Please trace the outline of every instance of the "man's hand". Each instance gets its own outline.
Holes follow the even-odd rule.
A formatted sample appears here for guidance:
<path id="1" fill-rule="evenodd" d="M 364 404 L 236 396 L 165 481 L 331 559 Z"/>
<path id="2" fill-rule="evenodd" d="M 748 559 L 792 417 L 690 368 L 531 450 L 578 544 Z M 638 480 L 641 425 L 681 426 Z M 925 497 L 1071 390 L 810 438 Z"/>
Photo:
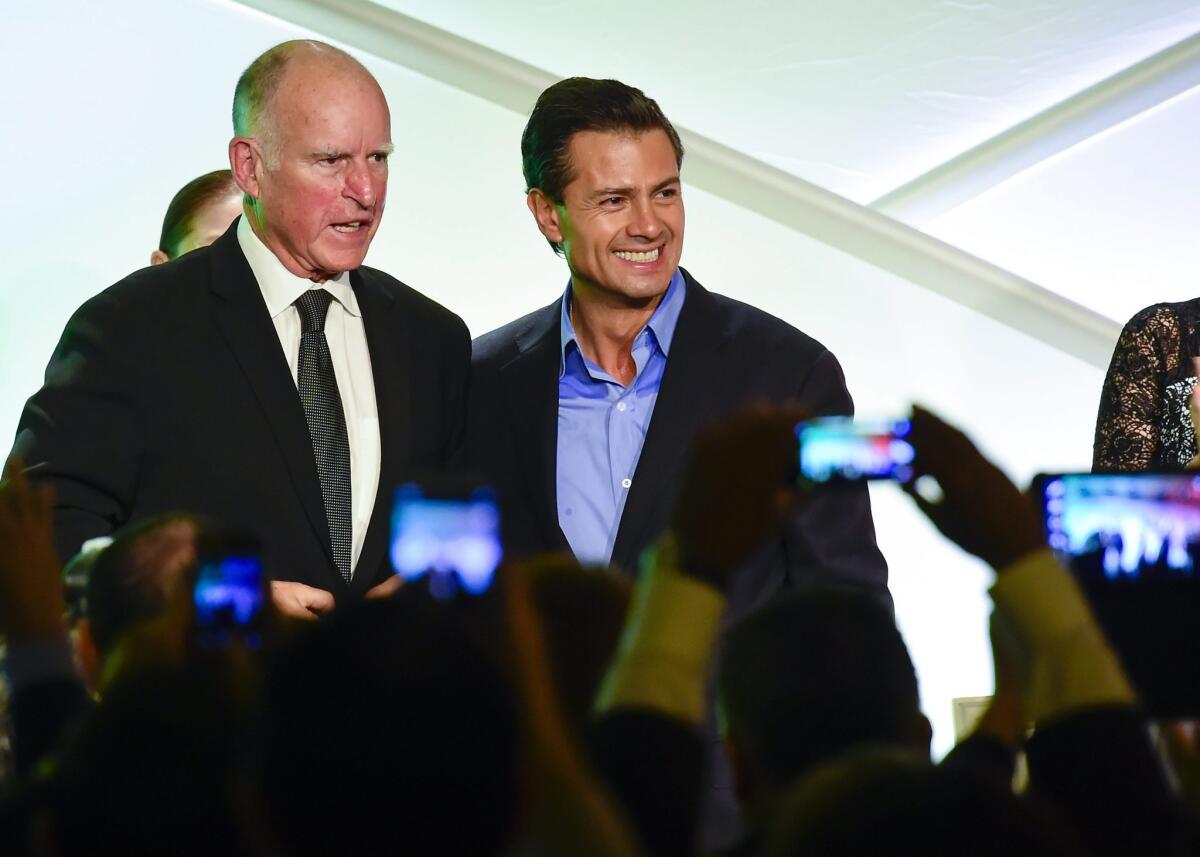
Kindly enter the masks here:
<path id="1" fill-rule="evenodd" d="M 914 405 L 910 440 L 915 450 L 914 471 L 917 477 L 932 476 L 941 487 L 944 497 L 937 503 L 924 499 L 911 483 L 903 487 L 919 507 L 944 535 L 965 550 L 981 558 L 994 569 L 1000 570 L 1025 555 L 1044 546 L 1044 536 L 1031 502 L 996 466 L 986 459 L 963 433 L 922 408 Z"/>
<path id="2" fill-rule="evenodd" d="M 327 591 L 292 581 L 271 581 L 271 594 L 272 600 L 279 614 L 285 617 L 303 620 L 313 620 L 331 611 L 335 605 L 333 595 Z"/>
<path id="3" fill-rule="evenodd" d="M 398 592 L 404 585 L 404 579 L 395 573 L 382 583 L 376 585 L 367 591 L 365 598 L 369 599 L 386 598 L 391 596 Z"/>
<path id="4" fill-rule="evenodd" d="M 720 589 L 727 589 L 731 574 L 782 521 L 800 495 L 788 479 L 796 458 L 795 424 L 806 416 L 798 408 L 761 407 L 748 410 L 730 420 L 701 431 L 693 440 L 673 514 L 673 529 L 678 540 L 680 564 L 685 573 L 705 580 Z"/>
<path id="5" fill-rule="evenodd" d="M 29 484 L 20 459 L 15 456 L 6 463 L 0 487 L 0 634 L 12 640 L 38 639 L 66 635 L 65 608 L 60 577 L 60 563 L 53 544 L 53 492 L 48 486 L 34 487 Z"/>

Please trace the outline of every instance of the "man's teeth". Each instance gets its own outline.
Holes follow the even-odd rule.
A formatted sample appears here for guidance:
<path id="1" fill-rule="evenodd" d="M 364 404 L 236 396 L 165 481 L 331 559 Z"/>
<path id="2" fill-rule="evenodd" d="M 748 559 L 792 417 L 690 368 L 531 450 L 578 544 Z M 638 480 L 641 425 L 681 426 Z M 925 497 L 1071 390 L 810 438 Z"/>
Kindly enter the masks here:
<path id="1" fill-rule="evenodd" d="M 624 260 L 634 262 L 649 262 L 656 261 L 659 255 L 659 249 L 659 248 L 646 252 L 615 251 L 615 255 Z"/>
<path id="2" fill-rule="evenodd" d="M 334 226 L 335 230 L 342 232 L 352 232 L 357 230 L 361 225 L 361 221 L 351 222 L 353 223 L 341 224 L 335 224 Z"/>

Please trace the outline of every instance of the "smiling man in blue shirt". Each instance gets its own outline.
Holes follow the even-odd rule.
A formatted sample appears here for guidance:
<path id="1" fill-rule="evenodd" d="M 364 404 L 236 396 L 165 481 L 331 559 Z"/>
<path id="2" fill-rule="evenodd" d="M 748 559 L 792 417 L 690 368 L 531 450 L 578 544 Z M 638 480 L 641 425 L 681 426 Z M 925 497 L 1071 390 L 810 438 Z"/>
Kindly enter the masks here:
<path id="1" fill-rule="evenodd" d="M 648 322 L 634 338 L 630 351 L 636 375 L 626 384 L 584 355 L 572 324 L 570 290 L 563 296 L 560 326 L 562 357 L 558 388 L 558 414 L 556 482 L 558 522 L 575 556 L 584 563 L 608 563 L 626 500 L 657 399 L 686 288 L 682 275 L 677 270 Z"/>
<path id="2" fill-rule="evenodd" d="M 521 139 L 528 206 L 544 238 L 566 261 L 571 276 L 565 294 L 549 305 L 477 339 L 473 347 L 468 448 L 475 464 L 494 480 L 504 505 L 506 547 L 510 556 L 568 549 L 584 562 L 609 562 L 634 573 L 640 553 L 666 530 L 687 447 L 700 426 L 759 402 L 798 402 L 814 415 L 851 414 L 854 408 L 837 359 L 818 342 L 779 319 L 740 302 L 707 291 L 680 264 L 685 222 L 680 170 L 684 153 L 677 133 L 652 98 L 618 81 L 571 78 L 553 85 L 540 96 Z M 866 489 L 855 486 L 811 496 L 775 541 L 764 546 L 738 575 L 730 593 L 727 618 L 734 621 L 781 589 L 814 579 L 865 586 L 888 602 L 886 565 L 876 545 Z M 719 844 L 733 828 L 713 811 L 710 844 Z"/>

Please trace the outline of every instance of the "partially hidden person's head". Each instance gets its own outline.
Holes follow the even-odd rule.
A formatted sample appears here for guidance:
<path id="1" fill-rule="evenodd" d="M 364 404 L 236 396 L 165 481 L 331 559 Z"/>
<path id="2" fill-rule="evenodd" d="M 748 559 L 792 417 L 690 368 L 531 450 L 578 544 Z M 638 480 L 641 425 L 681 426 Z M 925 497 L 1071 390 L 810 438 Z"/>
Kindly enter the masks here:
<path id="1" fill-rule="evenodd" d="M 197 516 L 175 513 L 143 520 L 123 531 L 90 562 L 83 588 L 83 617 L 77 625 L 78 657 L 87 683 L 93 689 L 99 689 L 109 661 L 122 637 L 133 627 L 161 616 L 177 587 L 188 583 L 196 558 L 198 541 L 210 525 Z"/>
<path id="2" fill-rule="evenodd" d="M 679 263 L 683 243 L 684 211 L 679 173 L 683 157 L 681 139 L 656 102 L 641 91 L 618 81 L 575 77 L 555 83 L 540 95 L 522 135 L 522 157 L 528 204 L 540 231 L 556 252 L 566 256 L 575 290 L 595 299 L 620 305 L 637 305 L 657 298 L 665 291 Z"/>
<path id="3" fill-rule="evenodd" d="M 241 212 L 243 196 L 229 169 L 211 171 L 188 182 L 172 198 L 164 218 L 158 246 L 151 254 L 150 261 L 152 265 L 164 263 L 199 248 L 208 246 L 224 233 Z"/>
<path id="4" fill-rule="evenodd" d="M 230 163 L 237 182 L 245 194 L 246 214 L 255 233 L 291 274 L 319 282 L 361 265 L 379 225 L 385 202 L 391 140 L 389 108 L 381 88 L 370 72 L 349 54 L 319 41 L 301 40 L 279 44 L 256 58 L 238 79 L 233 104 L 234 137 L 229 146 Z"/>
<path id="5" fill-rule="evenodd" d="M 768 812 L 775 799 L 799 776 L 816 764 L 862 743 L 882 743 L 929 755 L 930 725 L 920 710 L 917 681 L 910 657 L 890 609 L 869 592 L 852 588 L 814 585 L 780 596 L 741 621 L 728 634 L 718 663 L 718 699 L 740 797 L 749 807 Z"/>
<path id="6" fill-rule="evenodd" d="M 219 662 L 195 663 L 158 666 L 127 674 L 111 686 L 98 706 L 89 711 L 66 738 L 50 775 L 48 793 L 50 840 L 54 842 L 53 853 L 64 855 L 119 855 L 169 853 L 176 855 L 252 854 L 254 813 L 250 812 L 254 709 L 251 701 Z"/>
<path id="7" fill-rule="evenodd" d="M 1033 857 L 1076 857 L 1085 853 L 1075 837 L 1041 806 L 1020 800 L 1013 792 L 966 769 L 933 766 L 927 758 L 893 747 L 865 745 L 815 767 L 799 780 L 782 801 L 763 850 L 767 857 L 809 857 L 813 855 L 837 855 L 841 857 L 875 857 L 882 854 L 909 855 L 971 854 L 980 857 L 1005 857 L 1017 854 Z"/>
<path id="8" fill-rule="evenodd" d="M 625 623 L 632 592 L 631 579 L 615 570 L 605 567 L 584 568 L 569 554 L 548 554 L 525 561 L 520 565 L 529 575 L 530 594 L 542 625 L 554 685 L 558 690 L 568 722 L 580 730 L 588 723 L 600 684 L 615 655 Z"/>
<path id="9" fill-rule="evenodd" d="M 517 802 L 517 724 L 514 697 L 499 669 L 455 611 L 411 592 L 348 606 L 291 642 L 268 668 L 264 698 L 262 795 L 280 852 L 294 855 L 503 854 L 514 836 Z"/>

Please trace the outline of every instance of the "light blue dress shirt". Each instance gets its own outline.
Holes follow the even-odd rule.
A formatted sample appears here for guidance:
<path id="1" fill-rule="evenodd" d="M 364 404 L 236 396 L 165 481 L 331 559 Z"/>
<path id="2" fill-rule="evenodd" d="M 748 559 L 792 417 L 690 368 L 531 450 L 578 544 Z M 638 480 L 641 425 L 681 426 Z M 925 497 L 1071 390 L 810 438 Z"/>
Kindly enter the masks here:
<path id="1" fill-rule="evenodd" d="M 685 296 L 685 283 L 677 268 L 658 307 L 633 342 L 632 354 L 638 374 L 626 387 L 581 353 L 570 318 L 571 285 L 563 296 L 560 325 L 560 362 L 556 478 L 558 523 L 575 555 L 583 563 L 608 563 L 658 394 L 673 336 Z"/>

